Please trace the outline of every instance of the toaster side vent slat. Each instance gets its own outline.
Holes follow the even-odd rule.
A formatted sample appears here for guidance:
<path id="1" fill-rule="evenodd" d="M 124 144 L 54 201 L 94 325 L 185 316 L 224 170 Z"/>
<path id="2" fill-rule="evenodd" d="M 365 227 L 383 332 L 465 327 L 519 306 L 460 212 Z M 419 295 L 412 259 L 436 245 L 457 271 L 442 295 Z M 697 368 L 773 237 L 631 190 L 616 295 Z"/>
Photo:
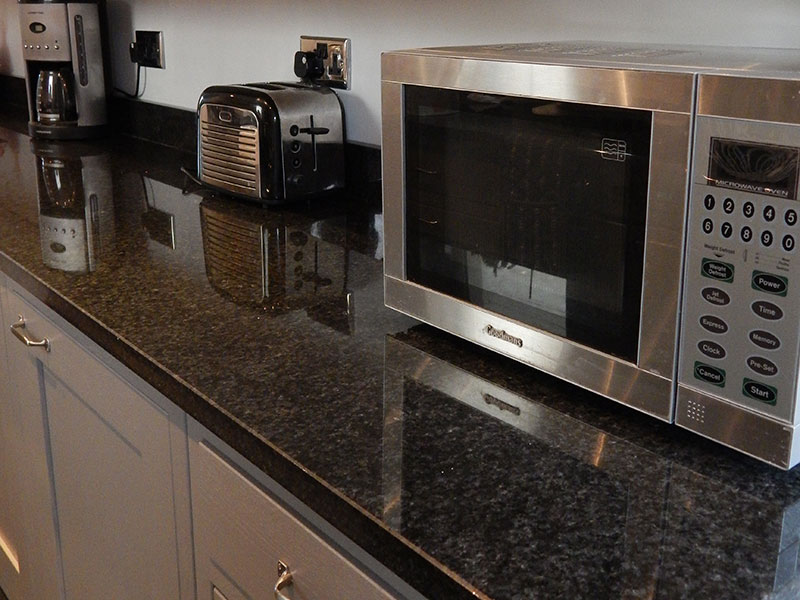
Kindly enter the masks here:
<path id="1" fill-rule="evenodd" d="M 213 131 L 215 132 L 207 131 L 204 127 L 201 131 L 202 136 L 218 142 L 224 142 L 235 145 L 250 146 L 254 146 L 256 142 L 256 138 L 252 136 L 237 135 L 236 130 L 234 130 L 229 134 L 224 134 L 220 132 Z"/>
<path id="2" fill-rule="evenodd" d="M 255 127 L 245 126 L 237 128 L 233 128 L 229 126 L 225 126 L 213 124 L 206 121 L 207 122 L 201 122 L 201 126 L 204 131 L 219 132 L 230 136 L 232 128 L 239 134 L 237 135 L 248 136 L 254 138 L 257 136 L 257 131 Z"/>
<path id="3" fill-rule="evenodd" d="M 203 144 L 219 152 L 237 155 L 243 155 L 248 158 L 252 157 L 253 152 L 255 148 L 254 144 L 235 143 L 214 137 L 209 137 L 203 134 L 201 139 Z"/>
<path id="4" fill-rule="evenodd" d="M 240 156 L 217 151 L 210 145 L 205 145 L 204 157 L 231 162 L 232 163 L 248 166 L 256 167 L 256 161 L 251 158 L 249 153 L 241 153 L 245 156 Z"/>
<path id="5" fill-rule="evenodd" d="M 260 197 L 260 167 L 258 130 L 251 125 L 235 126 L 209 122 L 209 110 L 200 110 L 200 178 L 206 183 L 229 191 L 254 197 Z M 255 122 L 255 115 L 241 109 L 226 107 L 226 110 L 242 113 L 252 117 L 251 122 Z"/>
<path id="6" fill-rule="evenodd" d="M 244 165 L 237 162 L 229 161 L 213 157 L 209 155 L 203 155 L 203 163 L 208 164 L 211 168 L 216 167 L 223 170 L 241 174 L 240 176 L 255 175 L 256 169 L 254 165 Z"/>
<path id="7" fill-rule="evenodd" d="M 241 188 L 251 190 L 256 189 L 256 185 L 254 180 L 246 177 L 241 177 L 233 173 L 221 171 L 203 162 L 203 173 L 207 178 L 212 179 L 241 187 Z"/>

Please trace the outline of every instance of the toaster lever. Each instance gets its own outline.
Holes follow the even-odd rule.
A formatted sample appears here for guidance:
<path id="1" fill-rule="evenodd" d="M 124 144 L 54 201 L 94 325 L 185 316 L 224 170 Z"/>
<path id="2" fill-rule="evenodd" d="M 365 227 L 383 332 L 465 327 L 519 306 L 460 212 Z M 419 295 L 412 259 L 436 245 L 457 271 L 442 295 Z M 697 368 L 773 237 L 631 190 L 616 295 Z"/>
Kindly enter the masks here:
<path id="1" fill-rule="evenodd" d="M 315 127 L 311 127 L 303 128 L 299 129 L 299 133 L 306 133 L 312 135 L 324 135 L 330 132 L 329 128 L 319 127 Z"/>

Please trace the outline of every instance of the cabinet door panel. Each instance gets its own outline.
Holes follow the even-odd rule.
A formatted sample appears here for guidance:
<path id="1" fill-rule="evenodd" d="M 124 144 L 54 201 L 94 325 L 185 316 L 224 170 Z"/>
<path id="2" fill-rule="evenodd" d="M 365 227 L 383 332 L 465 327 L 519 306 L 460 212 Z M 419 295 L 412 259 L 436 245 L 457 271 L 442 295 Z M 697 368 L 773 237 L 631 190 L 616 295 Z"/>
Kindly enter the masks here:
<path id="1" fill-rule="evenodd" d="M 19 453 L 22 446 L 18 428 L 13 425 L 19 421 L 18 411 L 19 407 L 15 398 L 16 394 L 11 388 L 7 355 L 5 333 L 0 336 L 0 588 L 11 598 L 19 598 L 23 593 L 19 561 L 19 552 L 22 545 L 23 530 L 20 526 L 20 501 L 22 497 L 18 466 L 20 458 Z M 5 304 L 5 278 L 0 273 L 0 332 L 5 332 L 7 327 L 2 308 Z"/>
<path id="2" fill-rule="evenodd" d="M 36 386 L 40 437 L 47 461 L 44 478 L 49 481 L 53 506 L 58 553 L 38 562 L 34 573 L 59 572 L 61 592 L 31 595 L 31 598 L 65 598 L 69 600 L 191 598 L 193 594 L 188 505 L 188 463 L 186 454 L 185 415 L 170 403 L 158 406 L 105 364 L 100 355 L 88 351 L 13 290 L 8 290 L 9 309 L 24 314 L 30 336 L 49 338 L 52 350 L 28 349 L 19 343 L 19 363 L 33 362 L 35 367 L 27 370 L 23 386 Z M 178 506 L 175 499 L 183 496 L 185 505 Z"/>
<path id="3" fill-rule="evenodd" d="M 12 489 L 8 489 L 3 502 L 8 502 L 11 520 L 8 525 L 11 536 L 17 530 L 15 543 L 20 573 L 16 583 L 5 589 L 10 600 L 33 598 L 51 599 L 63 599 L 63 582 L 57 536 L 55 499 L 51 482 L 47 438 L 43 418 L 40 379 L 44 351 L 31 352 L 4 327 L 0 336 L 5 340 L 7 359 L 7 385 L 8 395 L 3 398 L 2 417 L 3 451 L 7 454 L 3 461 L 14 463 L 10 468 Z M 17 320 L 18 313 L 27 312 L 29 331 L 42 330 L 44 321 L 37 315 L 25 309 L 7 289 L 4 299 L 4 319 L 9 325 Z"/>
<path id="4" fill-rule="evenodd" d="M 293 583 L 284 594 L 293 600 L 390 600 L 391 596 L 352 564 L 341 554 L 225 461 L 206 444 L 191 441 L 190 446 L 190 462 L 199 600 L 216 600 L 214 593 L 215 587 L 229 600 L 272 597 L 272 590 L 278 578 L 277 565 L 279 560 L 288 565 L 293 574 Z"/>
<path id="5" fill-rule="evenodd" d="M 88 598 L 179 598 L 175 530 L 172 521 L 172 493 L 168 458 L 170 453 L 168 423 L 164 414 L 146 405 L 144 400 L 101 369 L 91 371 L 105 401 L 128 405 L 128 419 L 126 423 L 115 422 L 78 395 L 51 371 L 44 371 L 44 388 L 52 454 L 58 516 L 67 598 L 83 599 Z"/>

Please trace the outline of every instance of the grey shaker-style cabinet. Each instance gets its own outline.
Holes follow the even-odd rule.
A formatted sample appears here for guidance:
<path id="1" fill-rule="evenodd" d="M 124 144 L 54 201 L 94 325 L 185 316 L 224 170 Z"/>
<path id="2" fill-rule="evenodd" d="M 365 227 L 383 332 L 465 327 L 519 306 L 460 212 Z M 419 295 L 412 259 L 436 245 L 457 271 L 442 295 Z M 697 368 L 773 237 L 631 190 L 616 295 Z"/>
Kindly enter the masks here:
<path id="1" fill-rule="evenodd" d="M 16 445 L 0 461 L 23 475 L 17 514 L 23 535 L 15 541 L 21 581 L 2 584 L 11 600 L 30 598 L 53 599 L 188 599 L 194 597 L 191 544 L 191 527 L 184 413 L 129 373 L 82 335 L 9 281 L 3 303 L 5 349 L 7 354 L 6 385 L 2 411 L 12 411 L 10 428 L 17 428 Z M 49 346 L 25 346 L 24 337 L 34 342 L 48 341 Z M 15 333 L 10 329 L 11 322 L 20 324 Z M 16 503 L 3 498 L 14 511 Z"/>
<path id="2" fill-rule="evenodd" d="M 305 512 L 278 484 L 255 469 L 196 422 L 189 419 L 189 448 L 192 482 L 192 496 L 198 600 L 243 600 L 259 598 L 298 600 L 388 600 L 410 597 L 393 588 L 385 589 L 393 583 L 380 585 L 353 562 L 358 559 L 336 545 L 345 539 L 334 531 L 324 532 L 295 511 Z M 279 563 L 287 567 L 291 576 L 287 583 L 276 588 L 280 579 Z"/>

